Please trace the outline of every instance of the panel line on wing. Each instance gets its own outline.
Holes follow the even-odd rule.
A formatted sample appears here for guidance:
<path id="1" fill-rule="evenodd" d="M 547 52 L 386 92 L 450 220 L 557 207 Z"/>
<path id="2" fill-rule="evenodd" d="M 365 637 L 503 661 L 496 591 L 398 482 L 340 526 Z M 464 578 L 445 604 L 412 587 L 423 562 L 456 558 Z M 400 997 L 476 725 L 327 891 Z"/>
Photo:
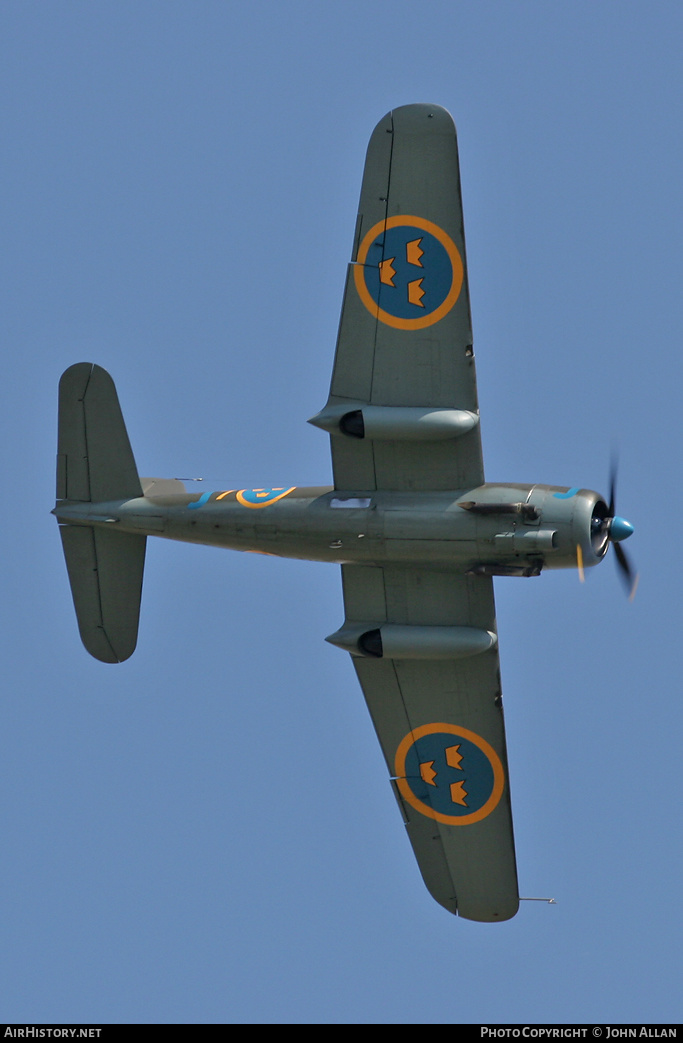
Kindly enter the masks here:
<path id="1" fill-rule="evenodd" d="M 432 841 L 438 842 L 440 850 L 443 869 L 451 886 L 452 892 L 450 898 L 453 904 L 453 911 L 457 916 L 457 891 L 451 865 L 447 856 L 443 838 L 442 827 L 439 821 L 429 817 L 430 827 L 433 828 Z M 410 834 L 410 826 L 414 819 L 414 811 L 412 817 L 400 785 L 401 777 L 392 774 L 391 783 L 400 800 L 405 827 Z M 392 668 L 405 714 L 410 726 L 410 734 L 414 743 L 417 739 L 415 723 L 409 713 L 407 703 L 396 666 L 396 662 L 391 660 Z"/>
<path id="2" fill-rule="evenodd" d="M 381 265 L 387 260 L 386 251 L 386 228 L 388 217 L 391 186 L 391 177 L 395 139 L 393 113 L 391 119 L 391 138 L 389 154 L 389 170 L 387 180 L 386 196 L 384 202 L 383 236 Z M 375 325 L 373 349 L 373 359 L 369 402 L 375 401 L 373 397 L 377 354 L 377 344 L 379 325 L 380 304 L 378 300 L 375 304 Z M 373 467 L 375 471 L 375 486 L 377 481 L 374 449 L 373 445 Z"/>

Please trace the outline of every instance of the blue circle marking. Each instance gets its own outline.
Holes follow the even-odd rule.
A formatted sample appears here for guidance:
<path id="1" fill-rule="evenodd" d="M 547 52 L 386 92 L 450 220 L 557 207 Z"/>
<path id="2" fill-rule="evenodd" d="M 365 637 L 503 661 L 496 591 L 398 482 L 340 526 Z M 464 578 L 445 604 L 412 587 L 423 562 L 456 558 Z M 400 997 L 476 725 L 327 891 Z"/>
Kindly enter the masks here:
<path id="1" fill-rule="evenodd" d="M 237 501 L 244 506 L 255 508 L 259 508 L 275 502 L 285 497 L 294 491 L 295 487 L 280 487 L 276 488 L 247 489 L 238 491 L 236 494 Z"/>
<path id="2" fill-rule="evenodd" d="M 381 231 L 369 246 L 365 260 L 363 274 L 366 287 L 372 299 L 382 310 L 399 319 L 414 319 L 428 316 L 443 304 L 451 290 L 454 277 L 451 261 L 442 243 L 425 229 L 410 225 L 401 225 Z"/>
<path id="3" fill-rule="evenodd" d="M 405 759 L 405 781 L 416 799 L 441 815 L 458 818 L 471 816 L 483 808 L 492 795 L 495 781 L 493 767 L 483 750 L 468 739 L 451 733 L 435 732 L 418 738 L 409 749 Z"/>

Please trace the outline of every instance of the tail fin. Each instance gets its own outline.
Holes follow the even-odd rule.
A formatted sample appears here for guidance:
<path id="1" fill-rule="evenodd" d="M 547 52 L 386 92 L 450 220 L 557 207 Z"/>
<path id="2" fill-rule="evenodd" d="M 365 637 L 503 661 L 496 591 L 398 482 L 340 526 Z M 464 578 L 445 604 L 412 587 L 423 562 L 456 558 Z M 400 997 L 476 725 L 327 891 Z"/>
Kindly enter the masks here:
<path id="1" fill-rule="evenodd" d="M 90 502 L 125 500 L 142 496 L 142 489 L 112 378 L 102 369 L 87 362 L 71 366 L 61 377 L 59 392 L 57 499 Z M 146 536 L 78 525 L 59 525 L 81 638 L 88 652 L 101 661 L 111 663 L 123 661 L 132 654 L 136 646 L 146 543 Z"/>

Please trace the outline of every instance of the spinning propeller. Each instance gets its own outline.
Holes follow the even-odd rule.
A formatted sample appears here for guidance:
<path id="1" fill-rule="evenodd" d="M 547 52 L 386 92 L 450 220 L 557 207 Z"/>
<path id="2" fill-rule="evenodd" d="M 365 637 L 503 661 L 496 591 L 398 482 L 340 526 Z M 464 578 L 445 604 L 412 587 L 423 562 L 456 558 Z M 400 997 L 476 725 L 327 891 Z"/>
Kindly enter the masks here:
<path id="1" fill-rule="evenodd" d="M 625 519 L 615 514 L 615 501 L 617 468 L 614 458 L 611 465 L 610 482 L 610 497 L 607 515 L 603 518 L 594 517 L 591 524 L 592 530 L 591 536 L 600 540 L 606 540 L 613 544 L 618 568 L 627 589 L 629 600 L 633 600 L 638 583 L 639 574 L 635 573 L 627 556 L 620 543 L 632 535 L 634 530 L 632 525 Z M 581 582 L 584 578 L 583 563 L 583 557 L 580 547 L 577 546 L 577 561 Z"/>
<path id="2" fill-rule="evenodd" d="M 607 532 L 608 538 L 613 544 L 619 570 L 627 587 L 630 601 L 635 595 L 639 576 L 634 571 L 620 543 L 634 533 L 633 526 L 625 519 L 616 515 L 615 508 L 616 477 L 617 471 L 616 463 L 613 459 L 611 468 L 610 481 L 610 498 L 608 516 L 603 524 L 607 526 Z"/>

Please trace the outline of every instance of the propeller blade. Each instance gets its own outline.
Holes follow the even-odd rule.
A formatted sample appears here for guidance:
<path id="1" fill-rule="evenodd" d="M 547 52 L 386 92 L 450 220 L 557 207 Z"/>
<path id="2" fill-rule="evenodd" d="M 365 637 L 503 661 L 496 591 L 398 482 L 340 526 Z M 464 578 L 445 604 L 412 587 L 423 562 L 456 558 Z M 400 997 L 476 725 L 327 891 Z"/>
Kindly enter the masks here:
<path id="1" fill-rule="evenodd" d="M 585 580 L 583 557 L 581 546 L 578 543 L 576 547 L 577 563 L 579 579 L 582 584 Z"/>
<path id="2" fill-rule="evenodd" d="M 628 589 L 629 596 L 629 600 L 633 600 L 637 587 L 639 575 L 634 573 L 627 557 L 623 549 L 619 543 L 613 543 L 614 550 L 617 560 L 619 570 Z"/>
<path id="3" fill-rule="evenodd" d="M 617 460 L 615 455 L 613 453 L 610 466 L 610 496 L 608 514 L 608 518 L 613 518 L 615 514 L 615 499 L 616 491 L 617 469 Z"/>

